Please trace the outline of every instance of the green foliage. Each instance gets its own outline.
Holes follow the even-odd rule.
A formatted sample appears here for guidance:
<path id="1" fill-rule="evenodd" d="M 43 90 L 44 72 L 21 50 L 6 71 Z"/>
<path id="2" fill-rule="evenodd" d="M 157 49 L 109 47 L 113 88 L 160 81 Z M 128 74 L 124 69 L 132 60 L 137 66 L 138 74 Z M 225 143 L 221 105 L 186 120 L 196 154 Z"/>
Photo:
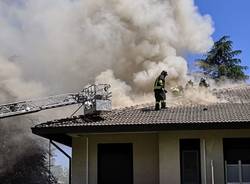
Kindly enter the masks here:
<path id="1" fill-rule="evenodd" d="M 29 124 L 29 120 L 24 117 L 20 118 L 0 119 L 0 138 L 1 142 L 0 147 L 0 184 L 58 184 L 57 180 L 52 174 L 49 169 L 48 164 L 48 151 L 43 147 L 44 143 L 41 140 L 34 137 L 31 134 L 29 130 L 31 124 Z"/>
<path id="2" fill-rule="evenodd" d="M 223 36 L 220 40 L 214 43 L 214 45 L 210 51 L 205 55 L 205 59 L 198 59 L 197 61 L 197 65 L 202 69 L 204 73 L 214 79 L 219 80 L 225 78 L 227 78 L 236 81 L 244 81 L 249 78 L 248 77 L 244 72 L 247 68 L 247 66 L 241 66 L 241 60 L 236 57 L 237 56 L 243 51 L 239 50 L 232 50 L 232 46 L 233 42 L 231 41 L 229 36 Z"/>
<path id="3" fill-rule="evenodd" d="M 67 184 L 69 183 L 68 179 L 69 181 L 69 169 L 65 167 L 63 167 L 59 165 L 53 165 L 52 169 L 51 169 L 53 174 L 55 177 L 56 178 L 57 178 L 59 183 Z"/>
<path id="4" fill-rule="evenodd" d="M 34 145 L 30 146 L 32 147 L 26 149 L 21 158 L 14 164 L 12 168 L 3 173 L 3 174 L 0 178 L 1 183 L 8 184 L 57 184 L 57 182 L 55 178 L 50 172 L 48 168 L 46 153 L 43 149 L 38 146 Z"/>

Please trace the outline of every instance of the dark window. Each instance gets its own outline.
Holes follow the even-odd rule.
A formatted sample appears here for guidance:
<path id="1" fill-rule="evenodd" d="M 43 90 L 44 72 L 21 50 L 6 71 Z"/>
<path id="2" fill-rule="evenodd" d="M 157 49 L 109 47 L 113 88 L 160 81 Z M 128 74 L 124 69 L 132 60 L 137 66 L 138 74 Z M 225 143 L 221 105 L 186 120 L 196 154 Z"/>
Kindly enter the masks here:
<path id="1" fill-rule="evenodd" d="M 122 144 L 98 144 L 98 184 L 133 184 L 133 145 L 130 143 L 126 143 Z"/>
<path id="2" fill-rule="evenodd" d="M 224 158 L 227 162 L 229 164 L 237 164 L 240 159 L 243 165 L 244 164 L 250 164 L 250 138 L 225 138 L 227 139 L 223 139 L 224 151 Z"/>
<path id="3" fill-rule="evenodd" d="M 200 140 L 198 139 L 183 139 L 181 140 L 180 141 L 180 149 L 181 173 L 181 183 L 184 184 L 199 184 L 201 183 L 200 164 Z"/>
<path id="4" fill-rule="evenodd" d="M 250 138 L 226 138 L 224 139 L 223 140 L 224 154 L 225 166 L 225 177 L 226 183 L 250 183 Z"/>

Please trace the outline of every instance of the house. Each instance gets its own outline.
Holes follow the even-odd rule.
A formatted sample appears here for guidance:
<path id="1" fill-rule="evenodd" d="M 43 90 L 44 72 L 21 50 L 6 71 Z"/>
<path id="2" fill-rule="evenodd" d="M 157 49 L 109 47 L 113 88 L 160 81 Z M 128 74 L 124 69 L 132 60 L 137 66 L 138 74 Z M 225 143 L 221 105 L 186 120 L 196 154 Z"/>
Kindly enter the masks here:
<path id="1" fill-rule="evenodd" d="M 125 108 L 95 115 L 88 115 L 52 121 L 40 124 L 32 128 L 33 133 L 48 139 L 54 140 L 72 147 L 72 184 L 197 184 L 250 183 L 250 86 L 232 88 L 219 90 L 213 92 L 224 102 L 207 105 L 189 105 L 170 107 L 166 109 L 155 112 L 152 106 L 137 107 L 139 106 Z"/>

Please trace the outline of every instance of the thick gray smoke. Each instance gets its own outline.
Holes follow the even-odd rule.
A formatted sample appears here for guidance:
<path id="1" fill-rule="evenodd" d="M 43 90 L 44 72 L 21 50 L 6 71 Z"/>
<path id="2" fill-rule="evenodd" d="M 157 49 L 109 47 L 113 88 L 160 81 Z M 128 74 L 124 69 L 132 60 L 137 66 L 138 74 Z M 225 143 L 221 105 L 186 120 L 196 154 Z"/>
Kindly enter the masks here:
<path id="1" fill-rule="evenodd" d="M 113 100 L 113 105 L 117 107 L 150 102 L 153 96 L 152 94 L 153 80 L 163 69 L 168 71 L 169 75 L 167 81 L 168 86 L 183 85 L 188 80 L 187 73 L 187 63 L 182 56 L 187 52 L 196 53 L 206 52 L 213 43 L 211 36 L 213 29 L 211 19 L 208 15 L 202 16 L 192 0 L 56 0 L 0 0 L 0 103 L 3 103 L 67 92 L 77 92 L 90 83 L 108 83 L 112 84 Z M 30 123 L 28 119 L 21 118 L 19 119 L 1 120 L 0 127 L 1 135 L 6 137 L 2 137 L 1 148 L 5 157 L 0 158 L 0 166 L 5 165 L 12 166 L 25 149 L 22 144 L 28 145 Z M 187 93 L 187 98 L 193 98 L 193 93 Z"/>
<path id="2" fill-rule="evenodd" d="M 213 43 L 211 36 L 213 29 L 211 19 L 209 15 L 201 16 L 192 0 L 84 0 L 2 0 L 0 4 L 0 71 L 1 93 L 8 93 L 20 99 L 79 90 L 89 83 L 98 82 L 112 83 L 113 99 L 113 106 L 120 106 L 130 105 L 152 99 L 152 90 L 153 80 L 164 68 L 169 74 L 167 82 L 169 86 L 183 84 L 187 81 L 187 63 L 182 55 L 188 52 L 197 53 L 206 52 Z M 0 99 L 6 101 L 8 99 Z"/>

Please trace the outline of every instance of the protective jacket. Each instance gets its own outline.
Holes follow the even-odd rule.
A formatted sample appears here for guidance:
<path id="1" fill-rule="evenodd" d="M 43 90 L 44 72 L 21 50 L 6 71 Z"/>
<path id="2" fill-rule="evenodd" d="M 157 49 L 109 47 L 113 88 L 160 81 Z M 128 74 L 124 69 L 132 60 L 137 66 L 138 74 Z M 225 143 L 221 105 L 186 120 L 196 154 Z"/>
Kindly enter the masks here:
<path id="1" fill-rule="evenodd" d="M 200 81 L 199 86 L 202 87 L 207 87 L 205 88 L 209 87 L 209 84 L 205 81 Z"/>
<path id="2" fill-rule="evenodd" d="M 166 99 L 165 82 L 165 77 L 162 75 L 160 75 L 160 76 L 156 78 L 154 85 L 154 90 L 156 102 L 164 101 Z"/>
<path id="3" fill-rule="evenodd" d="M 157 78 L 155 81 L 154 86 L 154 90 L 161 90 L 159 89 L 164 90 L 165 90 L 165 78 L 161 75 L 158 77 Z"/>

